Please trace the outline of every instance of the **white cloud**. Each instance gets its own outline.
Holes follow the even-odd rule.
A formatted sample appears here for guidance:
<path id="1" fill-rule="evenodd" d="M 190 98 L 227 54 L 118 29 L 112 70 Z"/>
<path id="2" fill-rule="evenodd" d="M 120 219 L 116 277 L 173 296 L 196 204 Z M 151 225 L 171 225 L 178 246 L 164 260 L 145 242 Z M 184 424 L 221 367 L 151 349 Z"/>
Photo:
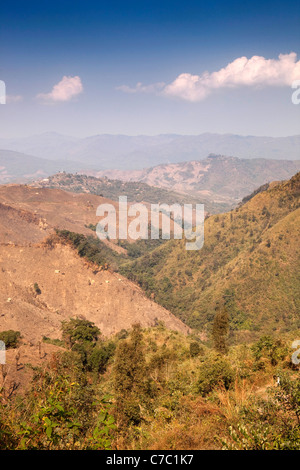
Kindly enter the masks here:
<path id="1" fill-rule="evenodd" d="M 51 103 L 56 102 L 63 102 L 70 101 L 74 97 L 80 94 L 83 90 L 82 82 L 79 76 L 73 76 L 75 77 L 68 76 L 64 76 L 61 81 L 54 86 L 51 92 L 47 93 L 41 93 L 37 95 L 37 98 L 45 102 Z"/>
<path id="2" fill-rule="evenodd" d="M 252 58 L 242 57 L 236 59 L 225 67 L 212 73 L 206 72 L 200 75 L 193 75 L 189 73 L 181 73 L 172 83 L 165 85 L 162 83 L 145 86 L 139 83 L 134 89 L 124 85 L 118 88 L 126 93 L 147 92 L 154 92 L 162 94 L 169 97 L 176 97 L 193 102 L 200 101 L 204 99 L 215 90 L 225 88 L 232 88 L 244 86 L 252 87 L 275 86 L 291 86 L 293 81 L 300 78 L 300 61 L 297 61 L 297 54 L 293 52 L 289 54 L 280 54 L 278 59 L 267 59 L 261 56 L 253 56 Z"/>
<path id="3" fill-rule="evenodd" d="M 163 82 L 156 83 L 148 85 L 144 85 L 140 82 L 138 82 L 135 87 L 130 87 L 126 85 L 122 85 L 118 87 L 117 86 L 117 90 L 123 91 L 123 92 L 131 94 L 138 93 L 157 93 L 162 90 L 165 86 L 165 83 Z"/>
<path id="4" fill-rule="evenodd" d="M 20 95 L 6 95 L 6 102 L 7 104 L 11 103 L 15 103 L 19 102 L 23 100 L 23 97 Z"/>

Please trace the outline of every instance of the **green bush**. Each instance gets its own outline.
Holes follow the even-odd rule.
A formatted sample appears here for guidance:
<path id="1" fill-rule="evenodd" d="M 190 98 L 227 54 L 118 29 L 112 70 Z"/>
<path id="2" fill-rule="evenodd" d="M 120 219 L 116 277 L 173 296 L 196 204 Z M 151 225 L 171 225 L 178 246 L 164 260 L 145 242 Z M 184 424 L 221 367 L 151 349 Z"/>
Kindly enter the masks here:
<path id="1" fill-rule="evenodd" d="M 88 370 L 99 373 L 103 373 L 106 369 L 107 364 L 109 360 L 114 354 L 116 348 L 115 344 L 111 342 L 107 345 L 101 347 L 94 347 L 90 354 L 87 358 L 87 366 Z"/>
<path id="2" fill-rule="evenodd" d="M 6 349 L 11 348 L 16 348 L 18 345 L 19 340 L 20 336 L 20 331 L 8 330 L 6 331 L 0 332 L 0 340 L 4 342 L 5 344 Z"/>
<path id="3" fill-rule="evenodd" d="M 65 343 L 61 340 L 56 338 L 57 339 L 53 339 L 46 336 L 43 336 L 42 340 L 45 344 L 46 343 L 61 347 L 65 347 Z"/>
<path id="4" fill-rule="evenodd" d="M 190 355 L 191 357 L 195 357 L 201 354 L 203 354 L 203 349 L 199 344 L 198 342 L 194 341 L 191 343 L 190 344 Z"/>
<path id="5" fill-rule="evenodd" d="M 62 322 L 63 339 L 68 343 L 72 349 L 75 344 L 82 344 L 86 342 L 96 342 L 100 334 L 100 330 L 90 321 L 77 318 L 71 318 L 71 320 L 67 322 Z"/>
<path id="6" fill-rule="evenodd" d="M 259 341 L 252 346 L 252 350 L 254 357 L 257 362 L 261 361 L 263 358 L 268 359 L 272 366 L 276 365 L 281 361 L 283 361 L 288 353 L 288 349 L 284 343 L 279 339 L 272 338 L 271 336 L 264 336 L 259 339 Z"/>
<path id="7" fill-rule="evenodd" d="M 214 358 L 206 360 L 201 366 L 198 378 L 197 386 L 198 392 L 202 395 L 206 395 L 212 391 L 220 385 L 225 387 L 225 389 L 229 389 L 234 380 L 235 376 L 234 371 L 229 363 L 225 359 L 220 356 L 215 356 Z"/>

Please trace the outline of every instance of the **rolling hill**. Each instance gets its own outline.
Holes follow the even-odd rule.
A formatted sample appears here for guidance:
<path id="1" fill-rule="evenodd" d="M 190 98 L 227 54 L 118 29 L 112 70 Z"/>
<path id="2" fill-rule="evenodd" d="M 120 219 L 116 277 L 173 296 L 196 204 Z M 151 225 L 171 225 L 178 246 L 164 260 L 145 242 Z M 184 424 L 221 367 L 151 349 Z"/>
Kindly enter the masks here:
<path id="1" fill-rule="evenodd" d="M 75 194 L 57 189 L 40 188 L 24 185 L 10 184 L 12 185 L 0 185 L 0 231 L 2 243 L 28 243 L 40 241 L 53 232 L 55 228 L 68 230 L 88 235 L 94 233 L 87 227 L 91 224 L 95 224 L 100 220 L 96 215 L 96 210 L 100 203 L 110 203 L 114 204 L 114 202 L 99 196 L 87 194 Z"/>
<path id="2" fill-rule="evenodd" d="M 68 305 L 74 313 L 82 310 L 88 319 L 95 318 L 105 331 L 115 331 L 115 322 L 110 323 L 103 310 L 99 310 L 91 298 L 91 285 L 99 287 L 99 297 L 104 296 L 102 301 L 111 315 L 116 311 L 116 303 L 124 305 L 124 319 L 117 318 L 118 324 L 128 325 L 130 308 L 135 312 L 134 319 L 139 318 L 139 311 L 150 309 L 146 324 L 154 323 L 166 314 L 171 322 L 175 315 L 180 323 L 172 327 L 184 330 L 184 323 L 207 334 L 218 305 L 225 305 L 230 315 L 231 341 L 251 340 L 263 333 L 292 331 L 300 326 L 299 317 L 300 297 L 299 260 L 300 172 L 289 180 L 268 184 L 253 193 L 237 208 L 227 213 L 209 216 L 205 222 L 205 245 L 200 251 L 185 251 L 185 240 L 172 240 L 150 250 L 142 246 L 136 260 L 126 256 L 126 249 L 108 241 L 107 249 L 113 249 L 118 273 L 97 268 L 90 260 L 97 259 L 97 246 L 90 245 L 92 255 L 86 263 L 80 256 L 85 257 L 82 244 L 76 252 L 67 239 L 55 238 L 52 244 L 54 228 L 78 233 L 93 239 L 93 232 L 87 227 L 95 222 L 95 209 L 104 198 L 98 195 L 67 192 L 59 189 L 39 188 L 23 185 L 0 186 L 1 234 L 1 256 L 3 296 L 2 311 L 12 312 L 10 299 L 17 299 L 16 305 L 21 305 L 17 314 L 22 316 L 27 301 L 35 303 L 32 287 L 36 282 L 41 288 L 42 294 L 37 298 L 47 304 L 45 318 L 54 312 L 52 334 L 58 334 L 56 309 L 66 317 Z M 118 301 L 121 286 L 125 285 L 129 308 L 125 307 L 127 300 Z M 136 308 L 133 292 L 139 292 L 145 306 Z M 13 317 L 5 314 L 3 320 L 9 318 L 15 328 Z M 77 296 L 78 289 L 76 285 L 78 276 L 78 284 L 83 293 Z M 106 284 L 111 284 L 112 290 L 105 291 Z M 101 257 L 110 256 L 108 252 L 103 251 Z M 47 286 L 47 278 L 52 287 Z"/>

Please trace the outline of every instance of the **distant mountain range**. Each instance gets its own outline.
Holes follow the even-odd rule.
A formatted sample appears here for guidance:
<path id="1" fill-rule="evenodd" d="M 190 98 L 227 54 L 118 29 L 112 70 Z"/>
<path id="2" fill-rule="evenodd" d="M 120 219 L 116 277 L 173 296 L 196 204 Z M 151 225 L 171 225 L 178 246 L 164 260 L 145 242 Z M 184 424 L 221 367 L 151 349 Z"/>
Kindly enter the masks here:
<path id="1" fill-rule="evenodd" d="M 83 138 L 72 137 L 50 132 L 30 137 L 13 139 L 0 138 L 0 148 L 23 153 L 50 160 L 59 160 L 77 162 L 96 169 L 141 169 L 160 164 L 176 163 L 184 161 L 201 160 L 211 153 L 249 159 L 255 158 L 300 160 L 300 136 L 276 137 L 243 136 L 231 134 L 218 134 L 206 133 L 198 135 L 180 135 L 170 134 L 151 136 L 99 135 Z"/>
<path id="2" fill-rule="evenodd" d="M 204 203 L 207 211 L 211 213 L 223 212 L 236 206 L 245 197 L 262 185 L 271 181 L 288 179 L 300 169 L 300 160 L 242 159 L 218 155 L 210 156 L 203 160 L 159 165 L 154 167 L 142 170 L 96 170 L 79 162 L 63 160 L 50 160 L 36 157 L 12 151 L 0 150 L 0 184 L 15 182 L 34 182 L 40 186 L 66 189 L 75 192 L 89 192 L 117 200 L 120 194 L 126 194 L 129 200 L 142 201 L 153 203 L 163 202 L 168 203 L 174 202 L 183 203 Z"/>

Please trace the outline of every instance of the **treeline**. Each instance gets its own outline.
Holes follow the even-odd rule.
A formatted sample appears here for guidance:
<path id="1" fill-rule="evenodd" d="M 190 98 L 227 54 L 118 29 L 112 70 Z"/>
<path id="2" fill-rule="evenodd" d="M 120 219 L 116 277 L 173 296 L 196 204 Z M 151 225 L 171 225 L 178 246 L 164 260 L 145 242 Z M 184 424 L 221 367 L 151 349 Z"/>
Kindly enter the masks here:
<path id="1" fill-rule="evenodd" d="M 126 256 L 118 253 L 114 251 L 108 247 L 100 240 L 92 236 L 87 237 L 82 234 L 77 233 L 66 230 L 62 230 L 56 229 L 56 235 L 64 242 L 70 243 L 73 248 L 75 248 L 79 255 L 96 264 L 103 267 L 105 266 L 110 268 L 115 271 L 118 271 L 119 265 L 126 260 Z"/>

